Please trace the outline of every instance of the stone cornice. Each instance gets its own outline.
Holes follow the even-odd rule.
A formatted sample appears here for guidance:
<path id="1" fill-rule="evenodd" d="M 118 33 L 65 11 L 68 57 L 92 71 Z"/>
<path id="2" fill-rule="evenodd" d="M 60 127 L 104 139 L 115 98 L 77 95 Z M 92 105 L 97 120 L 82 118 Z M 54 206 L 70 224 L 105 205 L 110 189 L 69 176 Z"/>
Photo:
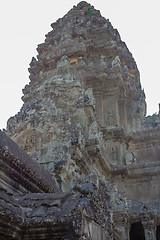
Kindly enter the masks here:
<path id="1" fill-rule="evenodd" d="M 156 206 L 156 210 L 155 212 L 154 207 L 155 203 L 154 202 L 147 204 L 148 203 L 144 204 L 145 203 L 141 202 L 134 200 L 128 200 L 128 212 L 130 219 L 130 223 L 133 223 L 139 221 L 144 221 L 142 222 L 146 225 L 153 225 L 157 223 L 158 225 L 160 217 L 160 212 L 158 210 L 159 207 Z M 153 207 L 150 206 L 153 205 Z M 157 204 L 159 205 L 158 202 Z"/>
<path id="2" fill-rule="evenodd" d="M 139 142 L 151 140 L 156 139 L 158 138 L 159 140 L 160 131 L 160 127 L 153 127 L 144 129 L 140 132 L 136 132 L 132 134 L 132 137 L 135 142 L 139 143 Z"/>
<path id="3" fill-rule="evenodd" d="M 128 141 L 127 142 L 132 138 L 130 136 L 126 135 L 123 128 L 122 127 L 114 126 L 112 127 L 107 127 L 109 128 L 103 127 L 102 126 L 101 130 L 105 139 L 106 140 L 113 139 L 111 140 L 116 140 L 121 142 L 126 141 L 124 142 Z"/>
<path id="4" fill-rule="evenodd" d="M 160 172 L 160 162 L 151 162 L 151 163 L 135 164 L 128 165 L 128 179 L 145 178 L 146 178 L 146 175 L 149 181 L 149 177 L 159 176 Z"/>

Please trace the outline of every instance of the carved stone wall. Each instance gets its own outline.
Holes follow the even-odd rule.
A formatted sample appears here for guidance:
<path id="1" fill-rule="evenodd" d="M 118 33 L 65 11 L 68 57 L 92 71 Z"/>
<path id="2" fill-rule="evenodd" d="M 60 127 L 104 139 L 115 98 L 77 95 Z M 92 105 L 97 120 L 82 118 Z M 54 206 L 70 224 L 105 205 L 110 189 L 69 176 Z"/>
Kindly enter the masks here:
<path id="1" fill-rule="evenodd" d="M 60 192 L 59 188 L 56 185 L 54 180 L 48 172 L 34 160 L 33 160 L 15 143 L 7 136 L 0 131 L 0 205 L 0 239 L 4 240 L 7 239 L 49 239 L 92 239 L 96 240 L 101 239 L 113 239 L 118 230 L 115 226 L 112 215 L 112 210 L 109 206 L 113 185 L 107 182 L 102 181 L 96 172 L 92 172 L 87 176 L 85 176 L 78 181 L 72 192 Z M 118 194 L 115 187 L 115 192 L 114 196 L 118 198 Z"/>
<path id="2" fill-rule="evenodd" d="M 113 28 L 110 22 L 101 16 L 100 12 L 88 3 L 83 1 L 71 9 L 64 17 L 51 24 L 52 29 L 46 36 L 45 42 L 37 46 L 38 56 L 32 59 L 29 70 L 31 82 L 23 90 L 23 95 L 22 99 L 24 103 L 19 113 L 8 120 L 6 133 L 17 143 L 35 160 L 49 171 L 61 191 L 70 191 L 74 192 L 81 181 L 94 171 L 105 190 L 105 195 L 109 209 L 108 214 L 112 223 L 106 233 L 105 226 L 102 232 L 94 219 L 90 217 L 84 219 L 84 239 L 98 239 L 100 233 L 101 239 L 108 238 L 108 234 L 114 239 L 129 239 L 130 225 L 138 222 L 143 223 L 146 239 L 155 239 L 155 227 L 160 224 L 159 202 L 160 140 L 160 119 L 158 114 L 154 119 L 146 117 L 146 109 L 145 94 L 141 87 L 139 72 L 136 63 L 126 45 L 122 40 L 117 30 Z M 148 221 L 154 221 L 152 228 L 147 228 Z M 138 210 L 138 206 L 143 206 L 142 209 Z M 91 230 L 96 229 L 96 234 Z"/>

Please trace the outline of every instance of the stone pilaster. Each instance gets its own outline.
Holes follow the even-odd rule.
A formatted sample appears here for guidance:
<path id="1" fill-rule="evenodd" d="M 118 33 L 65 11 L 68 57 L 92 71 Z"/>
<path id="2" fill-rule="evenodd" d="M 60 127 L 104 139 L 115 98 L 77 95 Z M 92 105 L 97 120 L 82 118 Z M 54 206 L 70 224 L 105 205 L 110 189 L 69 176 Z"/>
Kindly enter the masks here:
<path id="1" fill-rule="evenodd" d="M 144 229 L 145 236 L 145 240 L 156 240 L 156 227 L 155 222 L 154 220 L 150 220 L 148 221 L 144 221 L 142 222 Z"/>

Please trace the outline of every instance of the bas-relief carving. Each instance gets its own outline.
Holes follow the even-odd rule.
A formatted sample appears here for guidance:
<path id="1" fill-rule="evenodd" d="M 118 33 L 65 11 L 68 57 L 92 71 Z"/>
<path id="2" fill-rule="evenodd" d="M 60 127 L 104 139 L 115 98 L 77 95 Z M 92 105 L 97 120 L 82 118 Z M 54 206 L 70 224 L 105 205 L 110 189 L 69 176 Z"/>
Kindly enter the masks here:
<path id="1" fill-rule="evenodd" d="M 110 163 L 110 164 L 114 164 L 115 165 L 120 164 L 120 149 L 117 143 L 110 143 L 106 145 L 107 152 L 108 154 L 108 158 L 107 158 Z"/>
<path id="2" fill-rule="evenodd" d="M 113 113 L 114 112 L 108 111 L 107 114 L 107 118 L 106 122 L 107 126 L 111 126 L 115 125 L 115 117 Z"/>
<path id="3" fill-rule="evenodd" d="M 30 150 L 33 146 L 35 142 L 35 136 L 31 135 L 32 136 L 27 136 L 25 139 L 24 143 L 23 148 L 25 151 Z"/>
<path id="4" fill-rule="evenodd" d="M 92 123 L 89 129 L 89 139 L 96 138 L 98 136 L 98 132 L 97 125 L 96 121 Z"/>
<path id="5" fill-rule="evenodd" d="M 155 230 L 154 232 L 154 230 L 145 229 L 145 240 L 156 240 Z"/>
<path id="6" fill-rule="evenodd" d="M 42 133 L 41 133 L 38 131 L 34 129 L 35 130 L 27 130 L 23 132 L 23 133 L 18 136 L 17 137 L 17 142 L 25 151 L 29 151 L 30 153 L 31 149 L 37 149 L 41 147 L 42 137 Z"/>
<path id="7" fill-rule="evenodd" d="M 113 160 L 117 160 L 118 154 L 117 147 L 111 147 L 111 159 Z"/>

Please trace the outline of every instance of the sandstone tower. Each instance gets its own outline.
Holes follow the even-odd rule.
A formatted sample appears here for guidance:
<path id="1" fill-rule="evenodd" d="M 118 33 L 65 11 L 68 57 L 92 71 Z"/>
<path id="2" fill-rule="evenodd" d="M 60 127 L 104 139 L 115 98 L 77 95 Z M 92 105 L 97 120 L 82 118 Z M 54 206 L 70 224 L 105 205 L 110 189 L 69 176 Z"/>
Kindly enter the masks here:
<path id="1" fill-rule="evenodd" d="M 102 228 L 103 222 L 106 233 L 100 234 L 98 229 L 95 237 L 93 231 L 90 236 L 86 234 L 86 238 L 72 238 L 76 239 L 82 239 L 99 240 L 103 239 L 124 240 L 159 239 L 160 212 L 159 208 L 160 194 L 159 180 L 160 166 L 160 132 L 159 117 L 156 116 L 155 126 L 146 117 L 146 109 L 145 94 L 141 87 L 139 72 L 136 63 L 126 45 L 121 39 L 117 30 L 113 28 L 110 22 L 101 16 L 100 12 L 88 3 L 83 1 L 71 9 L 64 17 L 51 24 L 52 30 L 46 36 L 45 42 L 37 47 L 38 54 L 37 59 L 33 57 L 29 67 L 30 82 L 23 90 L 23 95 L 22 99 L 24 103 L 20 111 L 8 120 L 7 127 L 7 135 L 19 145 L 34 160 L 49 171 L 61 192 L 74 192 L 85 190 L 81 185 L 90 186 L 90 190 L 86 187 L 85 191 L 92 193 L 91 187 L 96 186 L 102 194 L 99 201 L 107 203 L 106 207 L 99 206 L 97 215 L 102 221 L 102 225 L 98 222 Z M 110 210 L 106 214 L 108 222 L 102 217 L 106 208 Z M 58 239 L 73 239 L 71 238 L 56 238 Z"/>
<path id="2" fill-rule="evenodd" d="M 8 119 L 7 130 L 9 136 L 21 146 L 31 157 L 39 162 L 43 165 L 54 175 L 58 171 L 58 179 L 61 175 L 61 182 L 71 184 L 70 181 L 75 178 L 72 174 L 80 175 L 88 172 L 91 166 L 94 168 L 103 168 L 98 172 L 101 174 L 104 167 L 108 168 L 108 164 L 119 165 L 123 166 L 125 163 L 125 156 L 127 149 L 128 140 L 123 139 L 121 144 L 118 138 L 113 141 L 113 137 L 108 141 L 106 141 L 104 135 L 110 135 L 106 132 L 116 132 L 121 135 L 126 134 L 127 137 L 141 128 L 141 123 L 142 119 L 145 115 L 146 106 L 144 93 L 141 88 L 139 74 L 135 61 L 126 46 L 121 40 L 118 32 L 114 29 L 109 21 L 102 17 L 100 13 L 87 3 L 83 2 L 75 7 L 61 19 L 51 25 L 53 30 L 46 35 L 45 43 L 38 45 L 37 49 L 38 53 L 37 59 L 33 58 L 29 69 L 31 82 L 23 90 L 24 95 L 22 98 L 24 104 L 20 112 L 15 117 Z M 95 147 L 95 153 L 97 144 L 99 147 L 99 157 L 96 156 L 90 148 Z M 99 158 L 104 158 L 104 166 L 101 166 Z M 88 9 L 90 9 L 92 15 L 89 14 Z"/>

